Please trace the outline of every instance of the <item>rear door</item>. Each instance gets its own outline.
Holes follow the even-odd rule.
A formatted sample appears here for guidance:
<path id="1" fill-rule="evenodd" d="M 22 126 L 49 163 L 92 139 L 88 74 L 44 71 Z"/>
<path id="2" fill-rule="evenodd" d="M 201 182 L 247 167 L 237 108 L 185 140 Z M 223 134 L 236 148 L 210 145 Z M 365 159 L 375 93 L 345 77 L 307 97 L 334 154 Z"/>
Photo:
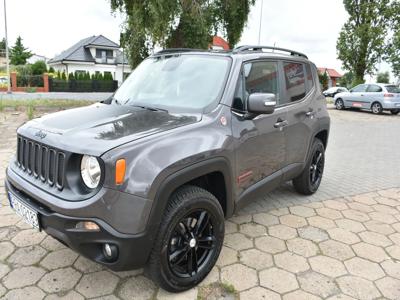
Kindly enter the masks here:
<path id="1" fill-rule="evenodd" d="M 376 101 L 382 104 L 383 100 L 384 94 L 382 87 L 374 84 L 369 84 L 371 85 L 368 85 L 367 91 L 364 95 L 364 97 L 363 108 L 368 109 L 370 109 L 373 102 L 377 102 Z"/>
<path id="2" fill-rule="evenodd" d="M 288 125 L 285 131 L 286 148 L 285 168 L 284 173 L 284 179 L 288 179 L 300 169 L 306 158 L 312 137 L 312 133 L 316 131 L 315 127 L 318 125 L 315 116 L 317 112 L 314 111 L 313 100 L 316 96 L 315 79 L 309 63 L 284 61 L 282 66 L 283 70 L 284 93 L 281 105 L 287 108 L 287 112 Z"/>

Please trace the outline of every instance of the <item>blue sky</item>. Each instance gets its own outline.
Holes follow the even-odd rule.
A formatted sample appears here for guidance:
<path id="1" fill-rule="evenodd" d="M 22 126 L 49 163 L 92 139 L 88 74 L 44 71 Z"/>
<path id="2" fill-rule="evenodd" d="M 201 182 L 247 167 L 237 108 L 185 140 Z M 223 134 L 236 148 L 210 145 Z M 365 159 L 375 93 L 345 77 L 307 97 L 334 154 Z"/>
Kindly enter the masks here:
<path id="1" fill-rule="evenodd" d="M 120 14 L 112 15 L 108 0 L 70 0 L 66 1 L 56 0 L 7 0 L 8 33 L 11 44 L 15 42 L 16 36 L 21 35 L 26 46 L 35 53 L 51 58 L 81 39 L 93 35 L 101 34 L 117 42 L 123 18 Z M 261 44 L 270 45 L 275 44 L 280 47 L 291 48 L 306 53 L 318 66 L 334 68 L 341 72 L 341 62 L 336 59 L 336 40 L 339 32 L 347 17 L 341 0 L 264 0 L 261 37 Z M 242 35 L 241 44 L 257 44 L 258 40 L 259 24 L 262 0 L 257 0 L 256 5 L 252 8 L 247 25 Z M 0 37 L 4 36 L 4 26 L 2 21 L 0 27 Z M 0 20 L 3 21 L 4 14 L 1 0 Z M 386 71 L 389 67 L 383 63 L 380 67 L 381 71 Z"/>

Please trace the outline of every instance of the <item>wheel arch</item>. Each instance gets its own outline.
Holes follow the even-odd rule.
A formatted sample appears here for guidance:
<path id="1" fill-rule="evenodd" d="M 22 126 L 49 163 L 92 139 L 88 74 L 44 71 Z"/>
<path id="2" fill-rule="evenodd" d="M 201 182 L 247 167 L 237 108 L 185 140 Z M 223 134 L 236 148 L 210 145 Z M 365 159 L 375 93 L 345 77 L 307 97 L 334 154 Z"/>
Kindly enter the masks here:
<path id="1" fill-rule="evenodd" d="M 211 193 L 217 198 L 223 209 L 225 217 L 229 217 L 233 214 L 234 206 L 231 169 L 230 168 L 227 159 L 223 157 L 218 157 L 196 163 L 186 167 L 176 172 L 171 174 L 167 177 L 158 185 L 156 194 L 153 203 L 148 222 L 148 228 L 157 228 L 162 218 L 163 213 L 170 197 L 174 191 L 184 185 L 194 185 L 205 189 Z"/>

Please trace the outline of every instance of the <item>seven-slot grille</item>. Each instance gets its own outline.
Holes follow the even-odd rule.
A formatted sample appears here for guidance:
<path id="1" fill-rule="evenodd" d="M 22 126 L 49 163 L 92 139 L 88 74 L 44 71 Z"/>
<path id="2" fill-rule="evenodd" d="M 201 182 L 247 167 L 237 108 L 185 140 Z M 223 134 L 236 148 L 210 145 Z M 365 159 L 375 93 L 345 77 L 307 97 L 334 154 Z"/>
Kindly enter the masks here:
<path id="1" fill-rule="evenodd" d="M 18 166 L 25 172 L 43 182 L 47 182 L 51 186 L 55 186 L 60 190 L 62 190 L 64 186 L 65 168 L 65 153 L 56 149 L 47 146 L 20 136 L 18 136 L 17 151 L 17 158 Z"/>

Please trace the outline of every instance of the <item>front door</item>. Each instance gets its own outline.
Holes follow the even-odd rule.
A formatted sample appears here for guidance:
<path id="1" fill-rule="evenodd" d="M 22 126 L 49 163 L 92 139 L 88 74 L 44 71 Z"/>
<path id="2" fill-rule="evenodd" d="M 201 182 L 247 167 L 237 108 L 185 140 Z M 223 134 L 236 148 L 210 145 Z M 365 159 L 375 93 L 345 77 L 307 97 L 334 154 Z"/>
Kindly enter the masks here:
<path id="1" fill-rule="evenodd" d="M 364 84 L 362 84 L 353 88 L 350 93 L 349 96 L 344 99 L 345 101 L 345 106 L 347 107 L 362 108 L 367 100 L 365 96 L 367 89 L 368 85 Z"/>
<path id="2" fill-rule="evenodd" d="M 286 118 L 286 108 L 277 108 L 274 113 L 266 115 L 259 115 L 252 119 L 246 118 L 246 101 L 249 95 L 253 93 L 272 93 L 276 95 L 278 104 L 280 100 L 279 70 L 277 61 L 266 60 L 258 60 L 244 63 L 242 69 L 232 109 L 232 129 L 236 142 L 236 167 L 237 195 L 238 197 L 249 188 L 259 184 L 273 188 L 280 184 L 281 180 L 281 171 L 285 158 L 285 139 L 284 134 Z"/>

